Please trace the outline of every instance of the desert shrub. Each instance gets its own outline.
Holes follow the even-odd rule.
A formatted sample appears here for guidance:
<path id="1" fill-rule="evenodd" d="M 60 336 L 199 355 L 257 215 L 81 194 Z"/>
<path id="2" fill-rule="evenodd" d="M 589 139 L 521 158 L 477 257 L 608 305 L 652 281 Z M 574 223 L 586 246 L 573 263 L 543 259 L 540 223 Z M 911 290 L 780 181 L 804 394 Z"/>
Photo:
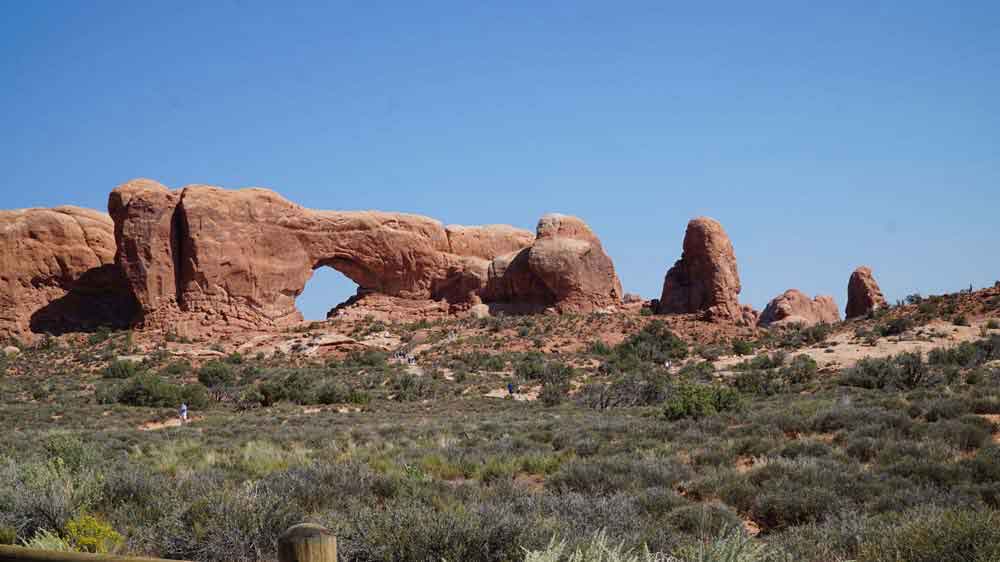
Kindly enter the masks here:
<path id="1" fill-rule="evenodd" d="M 59 536 L 59 534 L 46 529 L 39 529 L 30 540 L 26 541 L 24 545 L 26 548 L 33 549 L 54 551 L 73 552 L 75 550 L 69 541 Z"/>
<path id="2" fill-rule="evenodd" d="M 968 412 L 968 406 L 965 401 L 955 398 L 939 398 L 930 401 L 923 408 L 924 416 L 928 422 L 935 422 L 940 420 L 957 418 Z"/>
<path id="3" fill-rule="evenodd" d="M 50 457 L 36 461 L 24 462 L 0 458 L 0 512 L 16 521 L 21 536 L 35 536 L 38 531 L 46 529 L 61 533 L 72 518 L 93 508 L 100 499 L 102 490 L 101 475 L 93 465 L 75 469 L 71 468 L 61 457 Z"/>
<path id="4" fill-rule="evenodd" d="M 126 379 L 134 376 L 139 373 L 139 368 L 137 364 L 131 361 L 125 360 L 115 360 L 106 367 L 103 374 L 104 377 L 110 379 Z"/>
<path id="5" fill-rule="evenodd" d="M 192 482 L 184 493 L 188 498 L 176 511 L 171 513 L 152 530 L 150 541 L 154 549 L 168 558 L 218 562 L 238 561 L 255 562 L 273 559 L 277 537 L 292 525 L 301 521 L 305 515 L 298 506 L 274 490 L 269 480 L 252 482 L 233 488 L 204 477 L 203 482 Z"/>
<path id="6" fill-rule="evenodd" d="M 698 349 L 698 355 L 707 361 L 715 361 L 722 357 L 725 353 L 726 349 L 720 345 L 708 345 Z"/>
<path id="7" fill-rule="evenodd" d="M 604 342 L 600 340 L 594 340 L 588 347 L 588 352 L 594 355 L 605 357 L 611 355 L 614 349 L 608 345 Z"/>
<path id="8" fill-rule="evenodd" d="M 972 459 L 963 461 L 965 466 L 970 470 L 972 481 L 979 483 L 984 483 L 1000 481 L 1000 447 L 994 445 L 980 448 Z"/>
<path id="9" fill-rule="evenodd" d="M 741 392 L 748 394 L 755 394 L 767 396 L 777 394 L 784 392 L 788 389 L 785 378 L 772 372 L 757 370 L 745 370 L 738 373 L 734 381 L 735 387 Z"/>
<path id="10" fill-rule="evenodd" d="M 978 363 L 985 359 L 988 353 L 980 355 L 981 347 L 969 342 L 964 342 L 956 346 L 948 348 L 935 348 L 928 353 L 928 362 L 933 365 L 937 365 L 944 366 L 953 365 L 961 367 L 968 367 Z"/>
<path id="11" fill-rule="evenodd" d="M 700 362 L 690 362 L 683 367 L 678 371 L 678 375 L 682 378 L 693 380 L 710 380 L 715 371 L 714 365 L 707 361 L 702 361 Z"/>
<path id="12" fill-rule="evenodd" d="M 53 460 L 58 459 L 69 472 L 76 472 L 97 464 L 99 459 L 98 453 L 93 446 L 84 443 L 78 436 L 69 433 L 58 432 L 47 435 L 41 439 L 42 449 L 46 458 Z"/>
<path id="13" fill-rule="evenodd" d="M 723 505 L 707 503 L 709 504 L 694 504 L 678 508 L 667 514 L 666 521 L 672 526 L 680 531 L 698 536 L 714 536 L 723 530 L 739 527 L 742 523 L 738 515 L 729 507 Z"/>
<path id="14" fill-rule="evenodd" d="M 334 381 L 328 381 L 320 386 L 316 394 L 317 401 L 321 404 L 335 404 L 348 403 L 362 405 L 369 403 L 371 399 L 370 395 L 363 390 L 349 387 L 341 383 Z"/>
<path id="15" fill-rule="evenodd" d="M 167 382 L 159 376 L 154 374 L 141 374 L 131 378 L 118 390 L 117 399 L 119 403 L 131 406 L 148 407 L 174 407 L 183 402 L 194 408 L 204 408 L 208 406 L 210 399 L 206 388 L 200 384 L 186 385 L 177 385 Z"/>
<path id="16" fill-rule="evenodd" d="M 753 353 L 754 347 L 752 342 L 745 340 L 739 339 L 735 339 L 732 343 L 732 349 L 733 353 L 740 356 L 744 356 Z"/>
<path id="17" fill-rule="evenodd" d="M 975 450 L 990 442 L 992 434 L 988 422 L 974 416 L 959 420 L 946 420 L 931 425 L 927 431 L 930 436 L 947 443 L 961 450 L 968 451 Z"/>
<path id="18" fill-rule="evenodd" d="M 865 530 L 865 537 L 859 549 L 857 561 L 862 562 L 987 562 L 1000 560 L 1000 515 L 994 511 L 979 511 L 967 509 L 948 509 L 942 510 L 929 509 L 892 515 L 877 521 L 873 521 L 873 525 Z"/>
<path id="19" fill-rule="evenodd" d="M 401 401 L 412 401 L 419 400 L 433 396 L 433 388 L 431 382 L 425 377 L 419 376 L 409 373 L 403 373 L 392 380 L 391 385 L 395 393 L 395 399 Z"/>
<path id="20" fill-rule="evenodd" d="M 198 371 L 198 381 L 202 384 L 209 388 L 214 388 L 220 386 L 231 384 L 235 381 L 235 376 L 232 369 L 229 364 L 218 361 L 209 361 L 200 367 Z"/>
<path id="21" fill-rule="evenodd" d="M 759 354 L 752 359 L 744 361 L 734 366 L 734 370 L 767 370 L 777 368 L 782 366 L 786 358 L 786 354 L 782 350 L 771 354 L 765 353 Z"/>
<path id="22" fill-rule="evenodd" d="M 813 457 L 818 458 L 831 456 L 834 452 L 829 446 L 819 441 L 801 440 L 796 440 L 788 443 L 779 450 L 777 454 L 781 457 L 790 459 L 794 459 L 802 457 Z"/>
<path id="23" fill-rule="evenodd" d="M 515 364 L 514 375 L 521 380 L 537 381 L 545 383 L 567 384 L 573 374 L 573 369 L 558 361 L 546 360 L 542 354 L 537 352 L 528 352 Z"/>
<path id="24" fill-rule="evenodd" d="M 101 554 L 117 551 L 122 546 L 124 539 L 111 525 L 91 515 L 80 514 L 66 523 L 66 538 L 78 551 Z"/>
<path id="25" fill-rule="evenodd" d="M 100 326 L 88 336 L 87 341 L 88 345 L 92 346 L 92 347 L 100 344 L 109 339 L 113 333 L 111 328 L 107 326 Z"/>
<path id="26" fill-rule="evenodd" d="M 187 374 L 191 369 L 191 365 L 186 361 L 173 361 L 160 370 L 160 374 L 163 376 L 179 376 Z"/>
<path id="27" fill-rule="evenodd" d="M 912 389 L 922 385 L 927 385 L 933 382 L 930 370 L 919 352 L 904 352 L 893 357 L 877 359 L 873 358 L 865 358 L 859 361 L 853 368 L 843 371 L 840 377 L 841 384 L 872 389 L 884 389 L 889 390 Z"/>
<path id="28" fill-rule="evenodd" d="M 992 318 L 987 321 L 985 325 L 988 330 L 1000 329 L 1000 320 L 994 319 Z"/>
<path id="29" fill-rule="evenodd" d="M 667 393 L 667 379 L 662 375 L 649 371 L 630 373 L 617 378 L 609 384 L 592 384 L 583 388 L 579 395 L 581 402 L 593 408 L 600 409 L 619 407 L 629 407 L 655 405 L 663 402 Z"/>
<path id="30" fill-rule="evenodd" d="M 388 500 L 379 506 L 364 504 L 351 511 L 346 518 L 337 513 L 327 526 L 338 530 L 338 545 L 343 559 L 376 562 L 431 560 L 480 560 L 486 562 L 502 562 L 521 559 L 524 555 L 521 546 L 531 531 L 530 520 L 513 510 L 508 502 L 473 501 L 464 506 L 453 507 L 428 504 L 416 498 L 401 497 Z"/>
<path id="31" fill-rule="evenodd" d="M 561 492 L 576 492 L 590 496 L 612 495 L 619 492 L 659 487 L 670 488 L 691 475 L 691 469 L 672 460 L 649 458 L 634 458 L 627 456 L 617 456 L 589 459 L 575 459 L 562 464 L 557 472 L 548 478 L 545 483 L 546 488 Z"/>
<path id="32" fill-rule="evenodd" d="M 244 362 L 244 358 L 241 353 L 237 352 L 231 352 L 225 359 L 225 363 L 232 365 L 239 365 Z"/>
<path id="33" fill-rule="evenodd" d="M 648 324 L 641 330 L 614 347 L 613 353 L 606 362 L 602 365 L 601 370 L 608 373 L 617 373 L 636 370 L 650 364 L 661 365 L 670 360 L 677 360 L 685 358 L 688 353 L 688 348 L 686 343 L 670 331 L 662 321 L 656 320 Z"/>
<path id="34" fill-rule="evenodd" d="M 387 365 L 388 354 L 384 352 L 372 349 L 368 349 L 363 351 L 355 351 L 348 355 L 343 364 L 347 369 L 363 369 L 367 368 L 382 369 Z"/>
<path id="35" fill-rule="evenodd" d="M 844 452 L 849 456 L 861 462 L 868 462 L 876 458 L 879 450 L 880 444 L 878 440 L 871 437 L 860 435 L 853 435 L 848 437 L 844 446 Z"/>
<path id="36" fill-rule="evenodd" d="M 749 482 L 756 488 L 753 494 L 741 499 L 749 504 L 736 506 L 746 510 L 762 530 L 772 531 L 817 521 L 868 497 L 869 491 L 859 476 L 848 467 L 834 460 L 810 458 L 795 459 L 772 459 L 759 468 L 755 468 L 748 476 Z"/>
<path id="37" fill-rule="evenodd" d="M 741 405 L 741 397 L 739 391 L 724 386 L 689 383 L 682 383 L 673 387 L 669 392 L 664 409 L 664 416 L 669 420 L 675 420 L 685 418 L 698 418 L 722 412 L 738 409 Z"/>
<path id="38" fill-rule="evenodd" d="M 0 526 L 0 545 L 9 546 L 15 545 L 17 538 L 17 529 L 13 527 L 9 526 Z"/>
<path id="39" fill-rule="evenodd" d="M 543 386 L 538 397 L 542 404 L 548 407 L 556 406 L 561 403 L 567 395 L 569 390 L 569 386 L 566 382 L 548 381 L 543 384 Z"/>
<path id="40" fill-rule="evenodd" d="M 606 530 L 602 529 L 574 548 L 568 547 L 565 541 L 558 541 L 554 536 L 547 547 L 542 550 L 525 550 L 524 557 L 524 562 L 661 562 L 672 560 L 664 555 L 651 553 L 645 545 L 639 550 L 627 549 L 623 543 L 615 543 L 607 537 Z"/>
<path id="41" fill-rule="evenodd" d="M 473 352 L 460 355 L 457 359 L 458 364 L 453 366 L 453 368 L 463 368 L 474 371 L 503 371 L 507 363 L 502 355 L 479 352 Z"/>
<path id="42" fill-rule="evenodd" d="M 673 553 L 673 558 L 682 562 L 758 562 L 787 560 L 783 553 L 772 550 L 743 533 L 740 526 L 736 526 L 721 530 L 717 536 L 710 540 L 701 541 L 693 545 L 688 545 Z"/>
<path id="43" fill-rule="evenodd" d="M 778 343 L 781 347 L 790 348 L 797 348 L 805 346 L 818 344 L 826 340 L 833 331 L 832 325 L 825 323 L 822 323 L 811 326 L 794 326 L 787 329 L 782 329 L 778 331 L 779 338 Z"/>
<path id="44" fill-rule="evenodd" d="M 258 388 L 262 397 L 261 404 L 266 407 L 282 401 L 286 401 L 298 404 L 309 404 L 315 402 L 314 374 L 302 369 L 292 369 L 287 371 L 272 373 L 270 379 L 262 383 Z"/>
<path id="45" fill-rule="evenodd" d="M 970 323 L 967 317 L 963 314 L 959 314 L 954 317 L 952 321 L 954 325 L 968 327 Z"/>
<path id="46" fill-rule="evenodd" d="M 807 355 L 798 355 L 792 359 L 791 363 L 781 369 L 781 376 L 787 381 L 792 384 L 801 384 L 812 380 L 816 375 L 818 368 L 816 361 Z"/>
<path id="47" fill-rule="evenodd" d="M 882 324 L 876 327 L 876 331 L 883 337 L 896 336 L 900 335 L 914 327 L 914 321 L 907 317 L 899 317 L 891 320 L 887 324 Z"/>

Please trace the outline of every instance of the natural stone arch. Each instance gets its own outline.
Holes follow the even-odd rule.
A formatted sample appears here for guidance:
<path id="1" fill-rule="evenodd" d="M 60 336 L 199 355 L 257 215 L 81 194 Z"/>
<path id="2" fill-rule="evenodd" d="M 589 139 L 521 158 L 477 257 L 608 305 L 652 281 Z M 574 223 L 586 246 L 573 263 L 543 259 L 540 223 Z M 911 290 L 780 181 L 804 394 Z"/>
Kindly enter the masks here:
<path id="1" fill-rule="evenodd" d="M 303 319 L 294 303 L 317 267 L 332 266 L 365 290 L 405 299 L 435 299 L 459 308 L 482 302 L 536 303 L 562 310 L 589 310 L 620 303 L 621 288 L 611 262 L 596 237 L 580 219 L 550 214 L 539 222 L 537 239 L 531 232 L 504 225 L 476 227 L 444 226 L 439 221 L 418 215 L 372 211 L 315 211 L 301 207 L 268 190 L 254 188 L 231 190 L 197 184 L 173 191 L 151 180 L 133 180 L 112 191 L 109 201 L 118 245 L 117 259 L 139 299 L 143 311 L 136 319 L 147 326 L 176 327 L 187 332 L 218 325 L 252 328 L 290 325 Z"/>

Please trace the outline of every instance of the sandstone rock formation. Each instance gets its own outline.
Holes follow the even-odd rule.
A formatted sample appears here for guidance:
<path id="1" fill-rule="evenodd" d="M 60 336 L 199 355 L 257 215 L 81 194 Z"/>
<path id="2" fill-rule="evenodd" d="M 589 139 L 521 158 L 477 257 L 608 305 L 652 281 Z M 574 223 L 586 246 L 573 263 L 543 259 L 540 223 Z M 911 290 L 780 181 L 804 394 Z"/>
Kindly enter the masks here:
<path id="1" fill-rule="evenodd" d="M 734 249 L 728 236 L 719 222 L 707 217 L 700 217 L 689 221 L 684 239 L 682 256 L 667 273 L 658 307 L 658 313 L 702 313 L 707 320 L 722 322 L 745 322 L 745 312 L 737 301 L 741 288 Z"/>
<path id="2" fill-rule="evenodd" d="M 626 304 L 632 304 L 645 302 L 642 296 L 636 293 L 625 293 L 622 301 Z"/>
<path id="3" fill-rule="evenodd" d="M 604 251 L 599 239 L 580 218 L 558 214 L 550 214 L 542 217 L 537 226 L 536 239 L 530 247 L 495 258 L 489 266 L 488 283 L 481 297 L 486 302 L 512 304 L 526 309 L 551 307 L 562 312 L 585 312 L 620 304 L 623 292 L 611 259 Z"/>
<path id="4" fill-rule="evenodd" d="M 852 273 L 848 286 L 848 301 L 846 309 L 846 317 L 849 319 L 864 316 L 875 310 L 886 306 L 887 302 L 873 276 L 871 268 L 862 265 Z"/>
<path id="5" fill-rule="evenodd" d="M 134 180 L 116 188 L 109 197 L 109 211 L 114 220 L 118 262 L 141 306 L 136 322 L 190 334 L 216 326 L 260 328 L 289 325 L 302 319 L 294 304 L 315 268 L 332 266 L 359 285 L 359 295 L 373 293 L 406 299 L 443 301 L 461 308 L 494 301 L 555 307 L 560 310 L 585 310 L 616 302 L 622 292 L 612 265 L 592 231 L 580 219 L 551 215 L 539 222 L 537 238 L 529 232 L 501 224 L 479 227 L 449 226 L 422 216 L 371 211 L 349 212 L 307 210 L 266 189 L 230 190 L 196 184 L 175 191 L 149 180 Z"/>
<path id="6" fill-rule="evenodd" d="M 832 296 L 818 296 L 812 299 L 797 289 L 790 289 L 772 300 L 760 315 L 758 322 L 761 326 L 775 326 L 797 324 L 805 326 L 811 326 L 821 323 L 833 323 L 840 320 L 839 310 Z"/>
<path id="7" fill-rule="evenodd" d="M 96 211 L 69 206 L 48 209 L 29 209 L 0 212 L 0 334 L 29 340 L 33 334 L 50 333 L 57 334 L 72 330 L 91 329 L 100 325 L 126 326 L 135 307 L 120 271 L 114 264 L 115 247 L 114 226 L 109 216 Z"/>

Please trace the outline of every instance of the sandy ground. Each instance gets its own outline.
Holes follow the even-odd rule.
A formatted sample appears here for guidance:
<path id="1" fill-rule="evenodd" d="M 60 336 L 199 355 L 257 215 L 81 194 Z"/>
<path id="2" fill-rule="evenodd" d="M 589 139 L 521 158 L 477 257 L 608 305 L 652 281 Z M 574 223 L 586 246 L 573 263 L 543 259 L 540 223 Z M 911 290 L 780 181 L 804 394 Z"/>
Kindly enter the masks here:
<path id="1" fill-rule="evenodd" d="M 153 421 L 147 422 L 139 426 L 137 429 L 141 431 L 153 431 L 182 426 L 179 418 L 172 418 L 164 421 Z M 191 417 L 185 425 L 189 425 L 203 419 L 203 417 L 195 416 L 196 417 Z"/>
<path id="2" fill-rule="evenodd" d="M 513 395 L 513 399 L 517 401 L 533 401 L 537 400 L 541 389 L 540 385 L 535 387 L 522 387 L 518 392 Z M 493 390 L 483 395 L 490 398 L 498 398 L 503 399 L 507 397 L 509 393 L 506 386 L 501 388 Z"/>
<path id="3" fill-rule="evenodd" d="M 863 358 L 883 358 L 903 352 L 919 351 L 925 354 L 934 348 L 952 347 L 961 343 L 980 339 L 980 323 L 969 326 L 958 326 L 942 321 L 936 320 L 926 325 L 905 333 L 898 337 L 880 338 L 875 345 L 869 345 L 864 340 L 858 339 L 850 332 L 842 332 L 832 336 L 820 346 L 798 350 L 791 353 L 793 355 L 805 354 L 814 359 L 821 369 L 838 369 L 852 367 Z M 729 356 L 721 359 L 714 364 L 718 370 L 726 370 L 752 357 Z M 991 333 L 1000 333 L 994 329 Z"/>

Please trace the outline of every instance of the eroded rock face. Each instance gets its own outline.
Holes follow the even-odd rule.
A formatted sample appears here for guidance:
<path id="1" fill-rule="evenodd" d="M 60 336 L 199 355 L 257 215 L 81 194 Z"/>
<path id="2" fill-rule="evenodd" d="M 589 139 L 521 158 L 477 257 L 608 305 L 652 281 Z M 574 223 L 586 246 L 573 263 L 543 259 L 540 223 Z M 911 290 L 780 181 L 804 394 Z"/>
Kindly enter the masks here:
<path id="1" fill-rule="evenodd" d="M 710 321 L 743 323 L 745 314 L 738 301 L 741 287 L 733 245 L 721 224 L 712 218 L 700 217 L 689 221 L 684 239 L 682 256 L 666 274 L 658 309 L 658 313 L 701 313 Z"/>
<path id="2" fill-rule="evenodd" d="M 846 309 L 846 315 L 847 319 L 865 316 L 873 311 L 887 306 L 886 300 L 873 276 L 872 269 L 866 266 L 861 266 L 852 273 L 848 286 L 848 301 Z"/>
<path id="3" fill-rule="evenodd" d="M 197 184 L 174 191 L 149 180 L 135 180 L 118 187 L 108 199 L 118 245 L 117 259 L 141 305 L 139 323 L 186 333 L 201 332 L 212 325 L 257 328 L 288 325 L 302 320 L 294 302 L 316 267 L 332 266 L 359 285 L 359 293 L 384 295 L 403 299 L 444 301 L 461 309 L 506 297 L 531 300 L 561 309 L 576 310 L 612 302 L 622 293 L 612 266 L 596 237 L 583 222 L 571 217 L 542 218 L 537 239 L 532 233 L 501 224 L 479 227 L 447 226 L 427 217 L 400 213 L 316 211 L 301 207 L 268 190 L 254 188 L 233 190 Z"/>
<path id="4" fill-rule="evenodd" d="M 115 327 L 127 326 L 135 307 L 121 272 L 114 264 L 115 248 L 114 226 L 110 217 L 97 211 L 69 206 L 51 208 L 0 211 L 0 334 L 30 340 L 33 334 L 48 333 L 59 334 L 67 331 L 92 329 L 104 325 Z"/>
<path id="5" fill-rule="evenodd" d="M 840 320 L 839 310 L 832 296 L 818 296 L 812 299 L 797 289 L 790 289 L 777 297 L 770 302 L 761 314 L 757 323 L 762 326 L 774 326 L 798 324 L 805 326 L 811 326 L 822 323 L 834 323 Z"/>
<path id="6" fill-rule="evenodd" d="M 538 224 L 534 243 L 528 248 L 495 258 L 488 269 L 488 284 L 482 295 L 484 301 L 531 308 L 551 307 L 562 312 L 586 312 L 620 304 L 623 292 L 610 258 L 604 251 L 599 239 L 580 218 L 550 213 L 541 218 Z"/>

